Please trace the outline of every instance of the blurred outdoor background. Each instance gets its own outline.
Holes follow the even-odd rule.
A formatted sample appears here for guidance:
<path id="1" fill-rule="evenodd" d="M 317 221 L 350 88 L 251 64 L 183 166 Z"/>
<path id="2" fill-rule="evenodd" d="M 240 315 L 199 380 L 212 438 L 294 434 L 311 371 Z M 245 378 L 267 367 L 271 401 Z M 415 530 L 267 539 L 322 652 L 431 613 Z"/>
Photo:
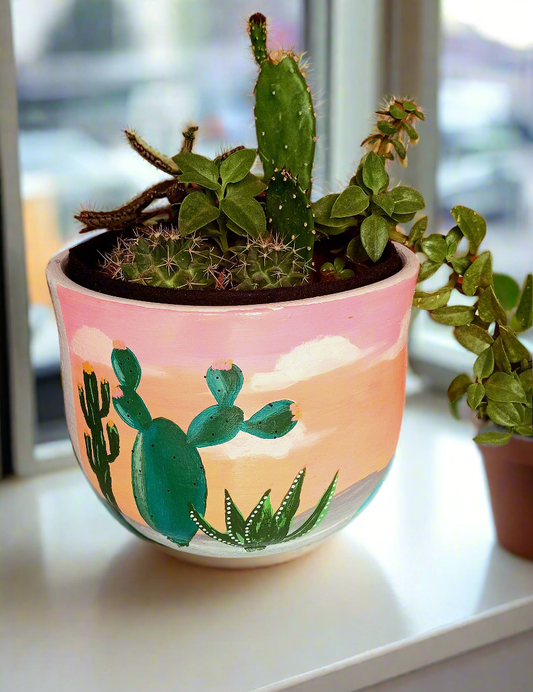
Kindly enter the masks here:
<path id="1" fill-rule="evenodd" d="M 245 18 L 255 10 L 273 17 L 272 43 L 305 50 L 307 7 L 305 0 L 223 0 L 12 0 L 19 100 L 21 178 L 30 298 L 31 354 L 36 375 L 40 442 L 66 436 L 62 410 L 57 333 L 43 272 L 49 255 L 76 238 L 79 227 L 71 215 L 82 204 L 105 208 L 120 204 L 155 181 L 154 170 L 127 148 L 120 130 L 130 125 L 159 150 L 171 155 L 177 151 L 183 126 L 190 118 L 200 124 L 199 152 L 211 156 L 227 144 L 255 146 L 251 94 L 255 72 L 245 30 Z M 533 266 L 533 40 L 533 4 L 507 0 L 504 13 L 499 3 L 476 0 L 441 0 L 441 52 L 438 113 L 428 112 L 428 118 L 439 118 L 440 153 L 436 176 L 438 223 L 442 230 L 452 227 L 449 209 L 457 203 L 472 207 L 487 218 L 491 248 L 496 254 L 495 270 L 512 273 L 520 282 Z M 330 85 L 314 84 L 319 95 Z"/>

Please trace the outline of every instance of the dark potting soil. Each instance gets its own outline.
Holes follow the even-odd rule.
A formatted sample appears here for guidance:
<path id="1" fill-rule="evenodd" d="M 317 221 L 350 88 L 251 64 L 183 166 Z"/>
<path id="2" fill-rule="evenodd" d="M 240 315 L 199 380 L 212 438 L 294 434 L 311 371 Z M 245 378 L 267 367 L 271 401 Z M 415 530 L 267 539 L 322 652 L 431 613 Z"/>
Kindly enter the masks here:
<path id="1" fill-rule="evenodd" d="M 102 274 L 99 267 L 103 254 L 109 252 L 116 246 L 118 239 L 125 232 L 109 231 L 89 239 L 70 249 L 66 274 L 74 282 L 90 290 L 122 298 L 156 303 L 209 306 L 247 305 L 284 302 L 332 294 L 357 288 L 379 282 L 396 274 L 403 266 L 402 259 L 393 244 L 389 242 L 380 260 L 370 266 L 361 267 L 352 278 L 305 284 L 300 286 L 250 290 L 176 289 L 138 284 L 108 277 Z"/>

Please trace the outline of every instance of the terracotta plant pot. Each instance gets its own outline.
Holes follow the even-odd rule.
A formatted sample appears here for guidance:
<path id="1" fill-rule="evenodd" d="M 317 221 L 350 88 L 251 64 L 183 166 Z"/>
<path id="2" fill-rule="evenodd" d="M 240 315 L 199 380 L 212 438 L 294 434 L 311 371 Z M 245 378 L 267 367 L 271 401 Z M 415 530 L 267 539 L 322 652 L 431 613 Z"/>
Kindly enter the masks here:
<path id="1" fill-rule="evenodd" d="M 533 438 L 514 435 L 508 445 L 504 446 L 479 445 L 483 458 L 490 494 L 495 526 L 498 539 L 502 546 L 511 552 L 522 557 L 533 560 Z"/>
<path id="2" fill-rule="evenodd" d="M 397 244 L 404 266 L 394 276 L 369 286 L 330 295 L 264 305 L 220 306 L 163 305 L 106 295 L 81 287 L 66 276 L 68 252 L 61 252 L 50 261 L 47 272 L 60 334 L 62 371 L 67 419 L 74 452 L 89 482 L 116 518 L 135 532 L 185 559 L 223 566 L 244 567 L 285 561 L 313 546 L 347 524 L 370 501 L 384 479 L 396 449 L 404 407 L 409 317 L 419 264 L 414 254 Z"/>

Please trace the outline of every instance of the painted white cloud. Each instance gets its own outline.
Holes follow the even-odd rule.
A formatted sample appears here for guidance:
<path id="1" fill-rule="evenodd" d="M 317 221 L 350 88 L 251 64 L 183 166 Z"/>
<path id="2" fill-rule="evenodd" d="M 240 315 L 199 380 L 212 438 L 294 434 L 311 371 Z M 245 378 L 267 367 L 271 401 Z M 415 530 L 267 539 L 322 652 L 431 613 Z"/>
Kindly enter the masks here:
<path id="1" fill-rule="evenodd" d="M 284 389 L 294 384 L 331 371 L 354 362 L 368 353 L 369 351 L 361 350 L 345 337 L 339 336 L 323 336 L 300 345 L 279 357 L 273 371 L 254 374 L 249 382 L 248 388 L 253 391 L 272 391 Z"/>
<path id="2" fill-rule="evenodd" d="M 263 439 L 241 432 L 232 440 L 224 444 L 220 449 L 234 460 L 244 457 L 265 456 L 280 459 L 287 457 L 290 451 L 295 449 L 314 445 L 320 440 L 335 432 L 337 428 L 331 428 L 323 431 L 312 433 L 307 433 L 305 425 L 300 420 L 294 429 L 285 436 L 275 439 Z"/>
<path id="3" fill-rule="evenodd" d="M 111 339 L 98 329 L 93 327 L 83 326 L 75 332 L 71 340 L 70 346 L 73 353 L 74 353 L 84 360 L 92 364 L 97 362 L 106 365 L 110 365 L 110 358 L 113 347 L 113 343 Z"/>

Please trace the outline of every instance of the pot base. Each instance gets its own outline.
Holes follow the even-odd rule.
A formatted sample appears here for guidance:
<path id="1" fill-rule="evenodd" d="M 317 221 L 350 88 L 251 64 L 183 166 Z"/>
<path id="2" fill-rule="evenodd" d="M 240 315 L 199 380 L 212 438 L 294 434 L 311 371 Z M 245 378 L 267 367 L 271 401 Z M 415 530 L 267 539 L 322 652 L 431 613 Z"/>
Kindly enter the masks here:
<path id="1" fill-rule="evenodd" d="M 269 555 L 247 557 L 225 558 L 213 557 L 194 554 L 170 548 L 153 542 L 153 546 L 158 550 L 177 559 L 188 563 L 210 568 L 231 569 L 251 569 L 274 566 L 291 561 L 315 550 L 323 545 L 324 541 L 303 547 L 296 550 Z"/>

